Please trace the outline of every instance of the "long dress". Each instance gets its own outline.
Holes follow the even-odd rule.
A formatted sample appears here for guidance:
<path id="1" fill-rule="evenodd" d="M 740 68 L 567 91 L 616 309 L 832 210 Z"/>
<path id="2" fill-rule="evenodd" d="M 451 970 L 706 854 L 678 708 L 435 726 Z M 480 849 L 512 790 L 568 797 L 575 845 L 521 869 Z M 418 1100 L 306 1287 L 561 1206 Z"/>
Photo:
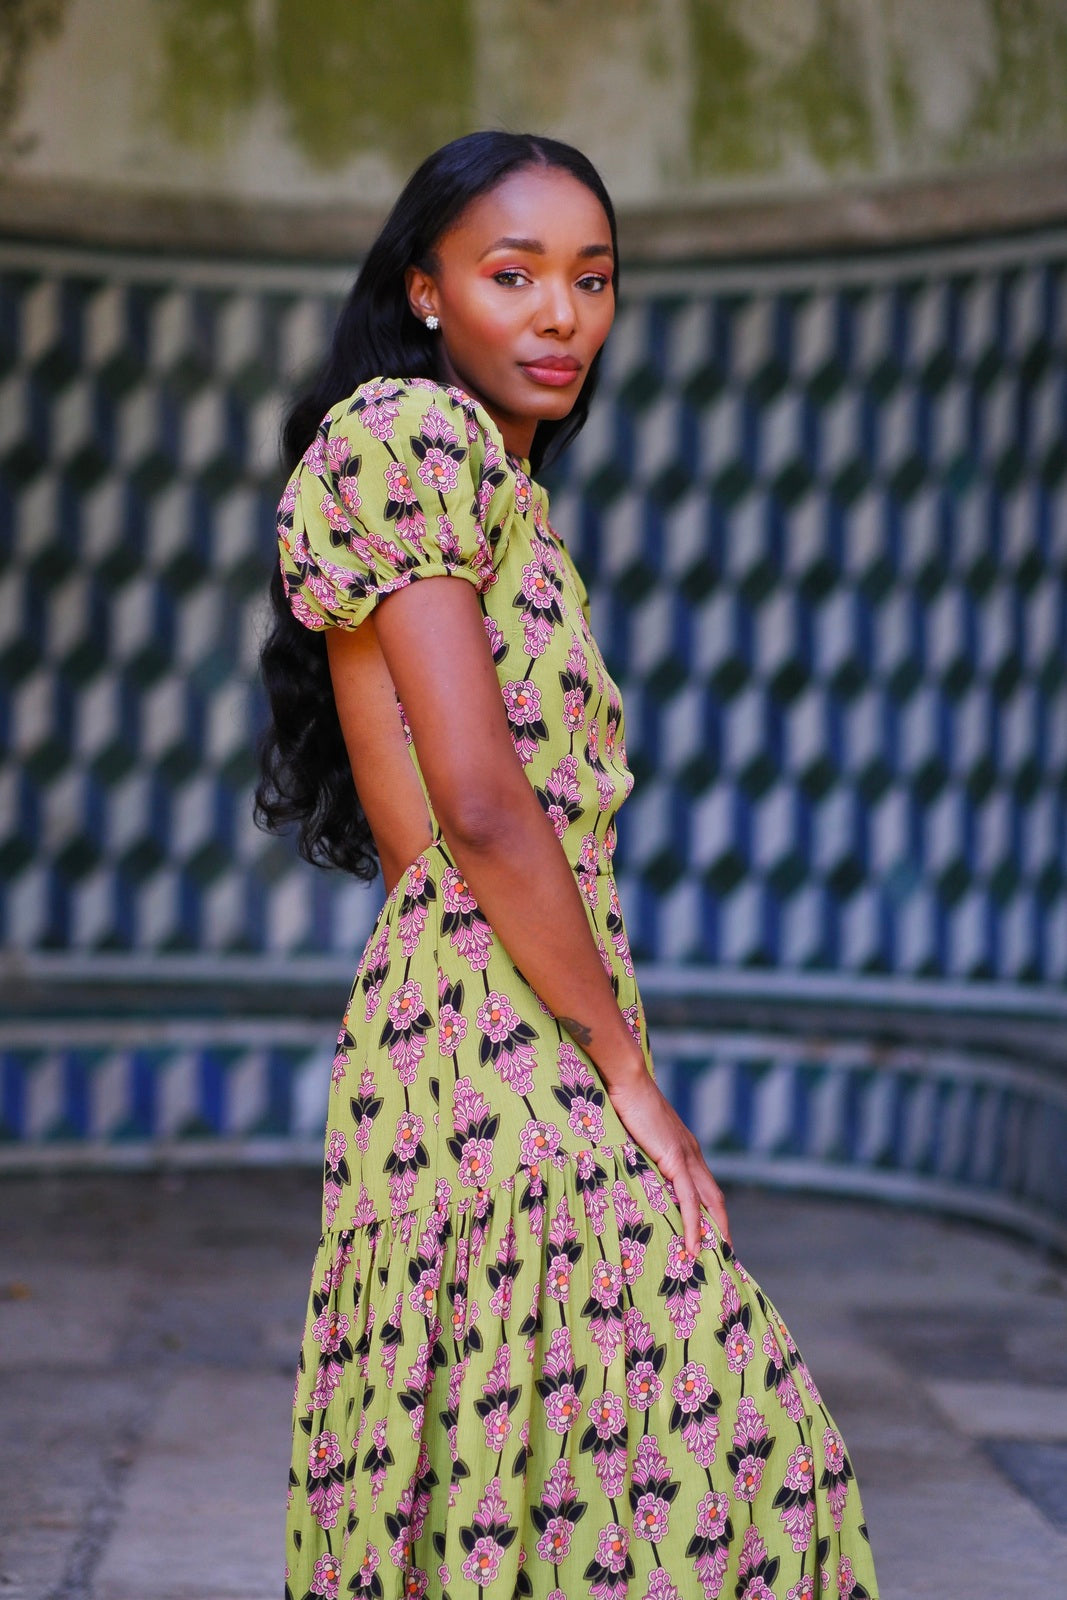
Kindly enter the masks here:
<path id="1" fill-rule="evenodd" d="M 593 1062 L 549 1013 L 486 921 L 435 823 L 432 840 L 386 898 L 358 966 L 334 1061 L 326 1137 L 323 1215 L 295 1395 L 285 1594 L 288 1598 L 598 1600 L 805 1600 L 877 1596 L 872 1556 L 849 1453 L 783 1320 L 705 1213 L 700 1252 L 687 1254 L 674 1195 L 617 1119 Z M 280 507 L 280 558 L 292 612 L 309 628 L 357 627 L 383 595 L 428 576 L 449 574 L 477 588 L 517 754 L 571 862 L 598 949 L 628 1023 L 647 1054 L 646 1026 L 612 871 L 616 811 L 630 790 L 620 696 L 590 632 L 587 594 L 570 555 L 548 522 L 547 499 L 482 407 L 456 387 L 384 378 L 367 383 L 333 409 L 288 485 Z"/>

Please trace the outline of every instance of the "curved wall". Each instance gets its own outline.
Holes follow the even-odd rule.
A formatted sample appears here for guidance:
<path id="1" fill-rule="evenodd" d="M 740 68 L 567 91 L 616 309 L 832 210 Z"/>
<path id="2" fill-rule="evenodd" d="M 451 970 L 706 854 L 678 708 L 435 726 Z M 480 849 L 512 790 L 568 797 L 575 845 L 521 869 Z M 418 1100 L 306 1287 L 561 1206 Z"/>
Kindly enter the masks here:
<path id="1" fill-rule="evenodd" d="M 837 247 L 1044 222 L 1067 216 L 1067 18 L 1060 0 L 612 0 L 433 0 L 159 0 L 8 0 L 0 14 L 0 227 L 17 234 L 114 244 L 263 251 L 310 259 L 356 259 L 408 171 L 439 142 L 475 127 L 529 127 L 577 142 L 598 163 L 621 210 L 628 258 Z"/>
<path id="2" fill-rule="evenodd" d="M 790 265 L 632 271 L 596 414 L 554 484 L 554 518 L 590 580 L 595 625 L 624 691 L 636 791 L 620 818 L 620 888 L 666 1075 L 728 1172 L 913 1195 L 1064 1237 L 1064 981 L 1067 976 L 1067 235 L 1055 231 L 918 252 Z M 317 875 L 249 824 L 255 649 L 278 484 L 274 440 L 283 390 L 321 347 L 344 277 L 319 271 L 7 244 L 0 255 L 4 519 L 13 537 L 2 580 L 0 830 L 3 888 L 3 1160 L 256 1158 L 303 1151 L 322 1114 L 324 1045 L 376 904 L 375 894 Z"/>

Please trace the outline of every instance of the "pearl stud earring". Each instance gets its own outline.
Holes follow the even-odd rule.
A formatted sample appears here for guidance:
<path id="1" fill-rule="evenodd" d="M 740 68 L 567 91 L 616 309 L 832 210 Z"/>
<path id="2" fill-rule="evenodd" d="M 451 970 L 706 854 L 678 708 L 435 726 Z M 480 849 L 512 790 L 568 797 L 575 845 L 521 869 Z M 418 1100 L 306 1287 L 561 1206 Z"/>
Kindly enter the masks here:
<path id="1" fill-rule="evenodd" d="M 436 315 L 431 313 L 425 317 L 425 326 L 432 332 L 436 331 L 440 328 L 440 323 L 439 319 Z"/>

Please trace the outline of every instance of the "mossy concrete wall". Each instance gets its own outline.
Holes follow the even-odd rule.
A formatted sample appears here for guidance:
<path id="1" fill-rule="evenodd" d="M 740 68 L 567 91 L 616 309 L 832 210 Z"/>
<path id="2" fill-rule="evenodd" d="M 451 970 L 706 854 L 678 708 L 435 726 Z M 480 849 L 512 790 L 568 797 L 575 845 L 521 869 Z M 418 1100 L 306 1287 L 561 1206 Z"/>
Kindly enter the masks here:
<path id="1" fill-rule="evenodd" d="M 477 126 L 528 128 L 572 139 L 598 162 L 623 212 L 633 249 L 659 256 L 901 238 L 1040 220 L 1067 212 L 1067 4 L 1062 0 L 612 0 L 314 0 L 6 0 L 0 14 L 0 226 L 15 232 L 342 256 L 359 249 L 413 164 L 439 142 Z"/>

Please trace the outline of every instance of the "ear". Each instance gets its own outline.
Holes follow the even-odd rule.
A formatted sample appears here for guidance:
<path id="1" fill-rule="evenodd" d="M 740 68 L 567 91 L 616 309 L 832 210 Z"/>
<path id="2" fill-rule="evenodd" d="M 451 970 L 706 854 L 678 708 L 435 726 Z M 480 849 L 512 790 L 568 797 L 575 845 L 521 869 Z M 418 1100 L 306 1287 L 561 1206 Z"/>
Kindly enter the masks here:
<path id="1" fill-rule="evenodd" d="M 409 305 L 414 316 L 422 322 L 430 314 L 439 314 L 438 300 L 436 286 L 431 276 L 421 268 L 409 265 L 405 273 L 405 284 Z"/>

